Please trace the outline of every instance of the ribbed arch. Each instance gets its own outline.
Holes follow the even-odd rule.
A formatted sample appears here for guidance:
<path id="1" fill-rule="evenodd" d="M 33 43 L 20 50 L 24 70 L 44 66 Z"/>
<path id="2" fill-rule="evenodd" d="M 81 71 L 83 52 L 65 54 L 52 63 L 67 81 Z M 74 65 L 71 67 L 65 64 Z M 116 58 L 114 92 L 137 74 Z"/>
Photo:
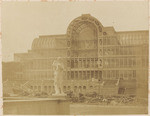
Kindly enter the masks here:
<path id="1" fill-rule="evenodd" d="M 83 15 L 73 20 L 69 25 L 67 31 L 67 35 L 68 39 L 74 39 L 74 35 L 75 37 L 74 32 L 75 34 L 78 30 L 79 33 L 79 30 L 83 29 L 84 27 L 85 26 L 90 24 L 94 26 L 97 30 L 98 35 L 101 35 L 102 29 L 103 27 L 101 23 L 95 18 L 90 15 Z"/>

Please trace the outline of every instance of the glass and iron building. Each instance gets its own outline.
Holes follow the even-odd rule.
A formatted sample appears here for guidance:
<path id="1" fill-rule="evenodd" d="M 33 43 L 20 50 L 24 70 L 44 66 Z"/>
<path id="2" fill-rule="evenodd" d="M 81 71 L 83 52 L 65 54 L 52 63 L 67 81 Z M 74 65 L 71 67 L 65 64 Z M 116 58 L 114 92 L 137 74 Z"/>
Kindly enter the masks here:
<path id="1" fill-rule="evenodd" d="M 105 27 L 95 18 L 89 14 L 83 14 L 72 21 L 68 26 L 66 34 L 62 35 L 43 35 L 33 40 L 32 47 L 27 53 L 18 53 L 14 54 L 14 62 L 9 63 L 16 68 L 12 74 L 7 75 L 8 69 L 3 70 L 3 78 L 7 78 L 4 82 L 4 86 L 17 87 L 30 92 L 38 91 L 42 91 L 46 92 L 50 94 L 54 92 L 52 63 L 56 58 L 60 57 L 64 63 L 65 71 L 64 69 L 65 74 L 61 76 L 63 76 L 64 80 L 63 85 L 64 91 L 72 91 L 75 93 L 83 93 L 96 92 L 102 95 L 135 95 L 146 98 L 148 93 L 148 60 L 149 34 L 148 30 L 132 31 L 124 31 L 116 32 L 113 27 Z M 3 66 L 10 65 L 7 63 L 3 63 Z M 13 86 L 10 84 L 8 83 L 13 83 Z"/>

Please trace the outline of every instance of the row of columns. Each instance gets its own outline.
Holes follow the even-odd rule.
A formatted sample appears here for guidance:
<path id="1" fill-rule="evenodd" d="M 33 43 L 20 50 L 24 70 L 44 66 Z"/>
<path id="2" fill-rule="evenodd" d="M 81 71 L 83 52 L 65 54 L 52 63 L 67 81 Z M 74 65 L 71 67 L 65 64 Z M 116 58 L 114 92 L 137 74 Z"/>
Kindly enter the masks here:
<path id="1" fill-rule="evenodd" d="M 68 67 L 75 68 L 98 68 L 98 58 L 72 58 L 72 59 L 67 61 L 68 65 Z"/>
<path id="2" fill-rule="evenodd" d="M 128 55 L 142 55 L 142 51 L 139 46 L 112 46 L 114 47 L 110 46 L 112 47 L 104 47 L 103 50 L 103 55 L 118 55 L 116 56 L 121 55 L 125 55 L 123 56 Z"/>
<path id="3" fill-rule="evenodd" d="M 106 79 L 116 79 L 120 78 L 127 79 L 136 79 L 137 74 L 136 76 L 136 70 L 103 70 L 103 78 Z"/>
<path id="4" fill-rule="evenodd" d="M 130 68 L 138 66 L 137 65 L 137 62 L 139 65 L 139 62 L 136 61 L 140 58 L 130 57 L 125 57 L 127 58 L 123 57 L 125 58 L 104 58 L 103 61 L 103 67 L 106 68 Z"/>
<path id="5" fill-rule="evenodd" d="M 69 79 L 74 80 L 83 80 L 95 78 L 96 79 L 101 79 L 102 77 L 102 71 L 98 71 L 98 70 L 93 71 L 89 70 L 90 71 L 68 71 L 67 74 L 67 79 L 71 80 Z"/>

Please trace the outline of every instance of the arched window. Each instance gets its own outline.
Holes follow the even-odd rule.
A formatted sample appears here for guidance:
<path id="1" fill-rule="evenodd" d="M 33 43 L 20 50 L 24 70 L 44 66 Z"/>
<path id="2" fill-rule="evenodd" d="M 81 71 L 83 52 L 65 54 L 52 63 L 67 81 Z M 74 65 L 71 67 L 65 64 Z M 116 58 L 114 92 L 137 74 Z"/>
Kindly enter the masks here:
<path id="1" fill-rule="evenodd" d="M 80 85 L 79 87 L 79 91 L 81 94 L 82 90 L 82 87 Z"/>
<path id="2" fill-rule="evenodd" d="M 68 88 L 69 92 L 71 89 L 71 87 L 69 85 Z"/>
<path id="3" fill-rule="evenodd" d="M 74 86 L 74 92 L 77 92 L 77 86 Z"/>
<path id="4" fill-rule="evenodd" d="M 63 89 L 64 93 L 66 90 L 66 86 L 64 86 Z"/>
<path id="5" fill-rule="evenodd" d="M 47 92 L 47 86 L 44 86 L 44 91 Z"/>
<path id="6" fill-rule="evenodd" d="M 40 93 L 41 89 L 41 86 L 38 86 L 38 90 Z"/>
<path id="7" fill-rule="evenodd" d="M 51 92 L 51 86 L 48 87 L 49 90 L 47 91 Z"/>
<path id="8" fill-rule="evenodd" d="M 86 86 L 83 86 L 83 90 L 86 91 Z"/>

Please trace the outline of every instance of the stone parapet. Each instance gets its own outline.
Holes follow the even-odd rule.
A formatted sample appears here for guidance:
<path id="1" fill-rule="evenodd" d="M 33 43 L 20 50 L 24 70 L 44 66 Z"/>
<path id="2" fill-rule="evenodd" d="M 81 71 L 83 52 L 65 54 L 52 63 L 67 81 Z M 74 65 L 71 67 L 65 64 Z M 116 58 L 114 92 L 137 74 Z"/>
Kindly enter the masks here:
<path id="1" fill-rule="evenodd" d="M 12 100 L 13 99 L 9 100 L 4 100 L 3 105 L 4 105 L 4 109 L 3 111 L 4 115 L 69 115 L 70 113 L 70 105 L 69 101 L 68 101 L 64 98 L 61 99 L 60 97 L 58 98 L 35 98 L 29 99 L 31 98 L 27 99 Z"/>

